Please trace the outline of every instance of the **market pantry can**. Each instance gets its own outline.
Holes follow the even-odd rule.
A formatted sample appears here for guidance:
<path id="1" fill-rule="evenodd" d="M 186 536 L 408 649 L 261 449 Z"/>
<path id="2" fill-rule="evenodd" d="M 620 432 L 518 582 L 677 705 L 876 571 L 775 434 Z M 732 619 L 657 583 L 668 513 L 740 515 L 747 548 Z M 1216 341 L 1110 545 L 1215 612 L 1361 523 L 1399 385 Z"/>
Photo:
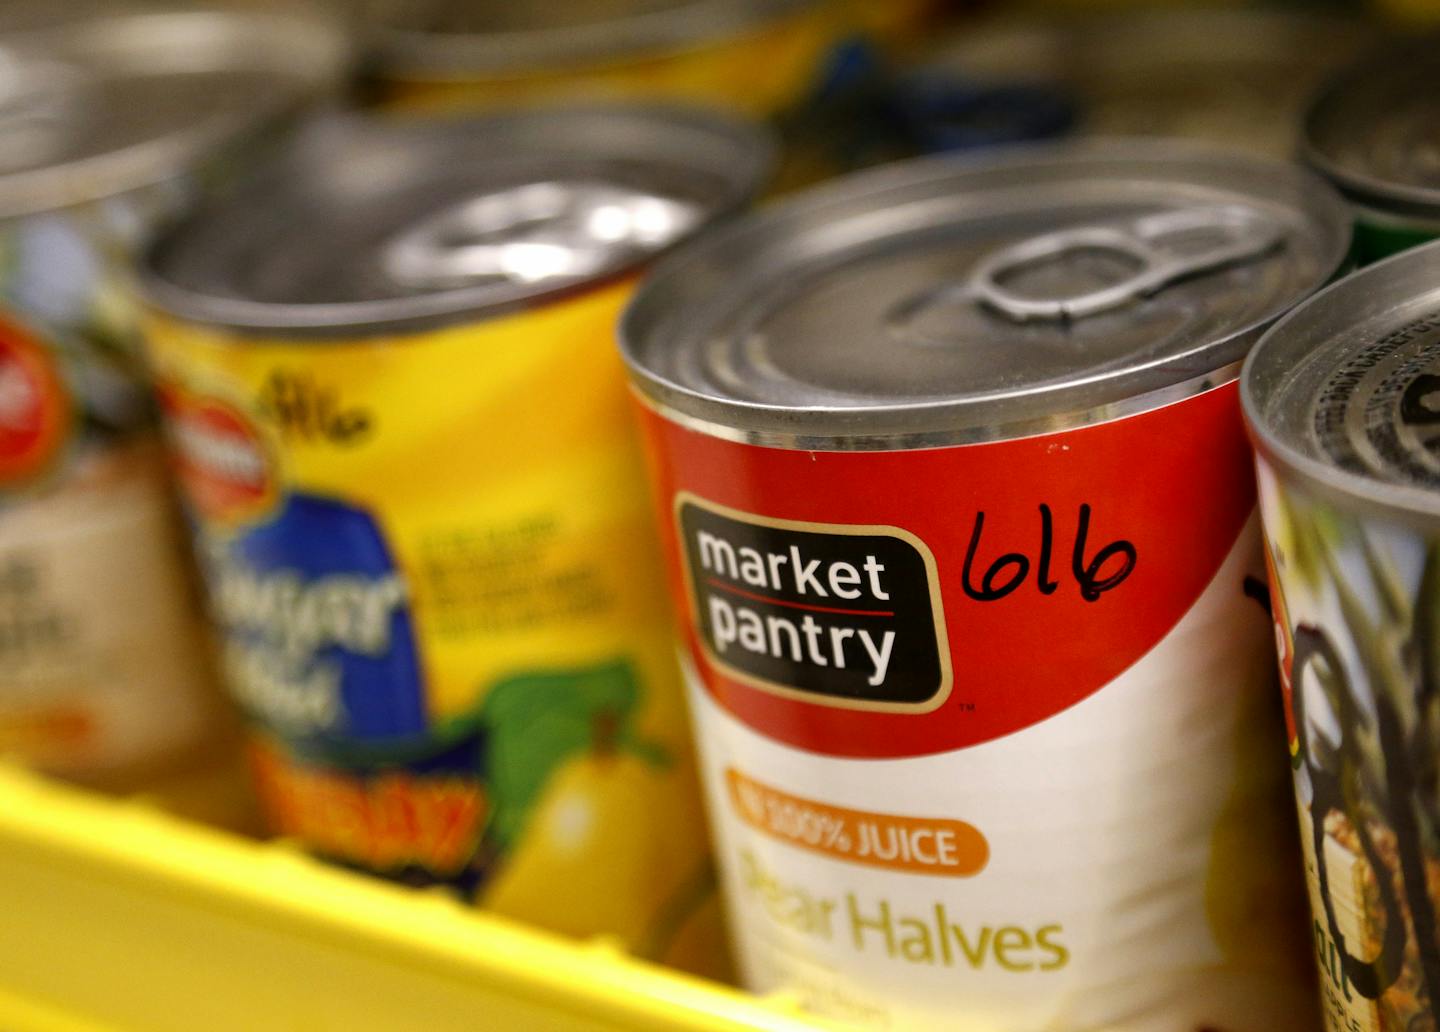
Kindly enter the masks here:
<path id="1" fill-rule="evenodd" d="M 1296 167 L 1152 142 L 1019 152 L 987 164 L 933 158 L 861 175 L 708 236 L 655 271 L 628 310 L 621 334 L 646 427 L 705 783 L 743 972 L 752 989 L 797 991 L 814 1010 L 874 1027 L 950 1028 L 959 1017 L 993 1028 L 1311 1030 L 1317 1022 L 1279 729 L 1254 493 L 1235 380 L 1240 360 L 1264 327 L 1335 274 L 1349 246 L 1348 214 L 1325 184 Z"/>
<path id="2" fill-rule="evenodd" d="M 331 858 L 407 881 L 454 884 L 490 908 L 573 934 L 611 933 L 643 953 L 701 967 L 720 942 L 697 931 L 719 919 L 709 858 L 641 460 L 612 333 L 639 266 L 655 254 L 744 204 L 764 179 L 769 140 L 742 122 L 664 109 L 599 108 L 413 124 L 338 119 L 316 123 L 283 159 L 161 240 L 147 258 L 148 345 L 224 651 L 228 687 L 252 717 L 258 782 L 275 828 Z"/>
<path id="3" fill-rule="evenodd" d="M 218 709 L 196 605 L 141 364 L 129 262 L 148 231 L 174 214 L 264 131 L 339 79 L 344 59 L 342 39 L 318 19 L 159 10 L 97 2 L 65 13 L 17 3 L 6 9 L 0 44 L 0 470 L 0 747 L 50 771 L 124 788 L 203 747 Z"/>
<path id="4" fill-rule="evenodd" d="M 1276 609 L 1276 633 L 1314 920 L 1313 929 L 1329 1030 L 1359 1032 L 1440 1028 L 1440 943 L 1435 922 L 1440 890 L 1440 726 L 1436 654 L 1440 634 L 1440 467 L 1435 430 L 1440 414 L 1440 254 L 1440 244 L 1423 247 L 1358 273 L 1322 293 L 1275 327 L 1257 347 L 1243 375 L 1243 402 L 1259 452 L 1259 484 Z"/>
<path id="5" fill-rule="evenodd" d="M 1315 98 L 1304 118 L 1302 148 L 1303 159 L 1337 186 L 1353 204 L 1355 212 L 1355 254 L 1360 264 L 1368 264 L 1440 236 L 1440 156 L 1435 141 L 1440 119 L 1440 68 L 1435 58 L 1440 36 L 1433 35 L 1386 47 L 1334 78 Z"/>

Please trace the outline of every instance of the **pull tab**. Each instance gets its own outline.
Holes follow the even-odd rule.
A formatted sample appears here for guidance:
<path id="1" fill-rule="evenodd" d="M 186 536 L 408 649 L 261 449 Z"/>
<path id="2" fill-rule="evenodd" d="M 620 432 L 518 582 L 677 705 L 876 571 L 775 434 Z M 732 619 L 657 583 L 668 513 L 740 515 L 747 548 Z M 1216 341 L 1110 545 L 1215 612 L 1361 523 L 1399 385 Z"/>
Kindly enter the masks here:
<path id="1" fill-rule="evenodd" d="M 381 260 L 386 274 L 395 282 L 412 289 L 442 289 L 495 280 L 525 285 L 545 281 L 591 276 L 633 255 L 658 249 L 681 235 L 699 220 L 699 209 L 684 202 L 598 183 L 543 182 L 526 184 L 461 201 L 405 230 L 382 247 Z"/>
<path id="2" fill-rule="evenodd" d="M 1017 321 L 1046 320 L 1068 321 L 1095 315 L 1153 295 L 1181 279 L 1260 258 L 1284 242 L 1285 227 L 1278 219 L 1257 210 L 1236 205 L 1184 209 L 1142 217 L 1126 225 L 1083 226 L 1035 237 L 1006 248 L 985 259 L 974 271 L 971 292 L 981 303 Z M 1022 296 L 1004 286 L 1003 281 L 1025 267 L 1055 261 L 1067 254 L 1086 251 L 1111 252 L 1134 262 L 1137 270 L 1128 278 L 1102 289 L 1064 297 L 1042 298 Z M 1185 236 L 1202 232 L 1207 240 L 1199 247 L 1185 247 Z"/>

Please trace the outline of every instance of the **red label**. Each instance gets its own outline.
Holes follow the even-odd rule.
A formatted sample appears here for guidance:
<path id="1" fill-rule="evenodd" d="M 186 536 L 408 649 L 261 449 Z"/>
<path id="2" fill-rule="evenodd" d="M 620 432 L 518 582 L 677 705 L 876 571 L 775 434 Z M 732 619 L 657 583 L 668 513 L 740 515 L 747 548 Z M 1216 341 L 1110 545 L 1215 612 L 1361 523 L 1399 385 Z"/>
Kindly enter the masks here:
<path id="1" fill-rule="evenodd" d="M 10 322 L 0 319 L 0 489 L 16 487 L 46 471 L 64 444 L 71 421 L 71 407 L 68 394 L 54 362 L 47 350 L 32 336 Z"/>
<path id="2" fill-rule="evenodd" d="M 1270 544 L 1267 538 L 1264 549 L 1265 562 L 1270 590 L 1270 601 L 1288 742 L 1292 760 L 1298 763 L 1300 749 L 1293 700 L 1293 674 L 1295 647 L 1291 624 L 1281 582 L 1277 572 Z"/>
<path id="3" fill-rule="evenodd" d="M 253 519 L 272 506 L 276 496 L 275 465 L 261 434 L 243 412 L 222 400 L 188 394 L 183 388 L 167 383 L 158 390 L 167 422 L 176 475 L 189 502 L 205 519 L 229 525 Z"/>
<path id="4" fill-rule="evenodd" d="M 807 452 L 742 445 L 694 432 L 643 409 L 673 590 L 685 615 L 685 636 L 706 689 L 729 713 L 767 736 L 799 748 L 844 757 L 920 756 L 974 745 L 1038 724 L 1102 689 L 1159 643 L 1200 597 L 1225 560 L 1255 506 L 1250 454 L 1233 384 L 1152 412 L 1074 431 L 990 444 L 891 452 Z"/>

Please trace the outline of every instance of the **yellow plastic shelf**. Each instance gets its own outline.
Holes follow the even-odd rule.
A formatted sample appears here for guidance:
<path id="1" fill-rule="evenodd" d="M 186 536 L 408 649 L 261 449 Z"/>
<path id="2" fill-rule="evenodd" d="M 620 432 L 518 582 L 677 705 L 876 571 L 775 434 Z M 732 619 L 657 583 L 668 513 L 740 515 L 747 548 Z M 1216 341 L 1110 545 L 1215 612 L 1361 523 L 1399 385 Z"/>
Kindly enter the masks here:
<path id="1" fill-rule="evenodd" d="M 328 867 L 285 847 L 262 844 L 169 817 L 138 801 L 117 803 L 0 764 L 0 1029 L 10 1032 L 295 1030 L 301 1032 L 425 1029 L 430 1032 L 524 1029 L 528 1032 L 590 1032 L 594 1030 L 759 1030 L 798 1032 L 826 1027 L 802 1018 L 782 1000 L 763 1000 L 627 958 L 603 943 L 576 944 L 477 913 L 447 897 L 408 890 Z"/>

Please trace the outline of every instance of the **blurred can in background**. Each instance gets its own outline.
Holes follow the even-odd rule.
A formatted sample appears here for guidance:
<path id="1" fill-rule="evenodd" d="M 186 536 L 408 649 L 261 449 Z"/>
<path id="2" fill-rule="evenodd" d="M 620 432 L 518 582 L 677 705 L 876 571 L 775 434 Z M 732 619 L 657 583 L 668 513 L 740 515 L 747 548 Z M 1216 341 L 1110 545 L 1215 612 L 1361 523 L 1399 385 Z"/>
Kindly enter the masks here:
<path id="1" fill-rule="evenodd" d="M 720 106 L 767 117 L 801 101 L 816 85 L 832 52 L 853 26 L 849 4 L 841 0 L 533 0 L 481 5 L 452 0 L 379 0 L 369 13 L 372 89 L 381 105 L 407 109 L 476 110 L 545 101 L 663 100 Z"/>
<path id="2" fill-rule="evenodd" d="M 1379 1032 L 1440 1028 L 1440 943 L 1435 916 L 1440 903 L 1440 432 L 1440 243 L 1406 253 L 1354 275 L 1320 294 L 1274 328 L 1256 348 L 1243 376 L 1243 402 L 1255 441 L 1280 665 L 1327 1027 L 1332 1032 Z"/>
<path id="3" fill-rule="evenodd" d="M 1297 10 L 1200 10 L 1158 10 L 1039 19 L 1003 17 L 958 30 L 898 80 L 899 114 L 923 150 L 948 150 L 1049 138 L 1067 134 L 1189 137 L 1274 157 L 1291 158 L 1297 143 L 1297 125 L 1312 92 L 1335 70 L 1358 56 L 1375 32 L 1361 22 Z"/>
<path id="4" fill-rule="evenodd" d="M 675 102 L 722 108 L 775 122 L 785 145 L 771 191 L 781 192 L 904 153 L 887 113 L 878 106 L 888 55 L 916 41 L 938 16 L 939 0 L 680 0 L 517 0 L 502 4 L 469 4 L 459 0 L 375 0 L 367 10 L 369 69 L 363 94 L 373 103 L 396 113 L 482 111 L 549 103 L 586 103 L 617 101 Z"/>
<path id="5" fill-rule="evenodd" d="M 1172 10 L 1198 6 L 1194 0 L 1001 0 L 1018 11 L 1051 17 L 1079 16 L 1102 13 L 1144 13 L 1155 10 Z M 1253 0 L 1204 0 L 1204 6 L 1216 10 L 1233 9 L 1247 6 Z"/>
<path id="6" fill-rule="evenodd" d="M 1416 25 L 1434 25 L 1440 22 L 1440 0 L 1371 0 L 1370 7 L 1379 13 L 1401 24 Z"/>
<path id="7" fill-rule="evenodd" d="M 1338 75 L 1317 96 L 1303 119 L 1303 158 L 1334 183 L 1352 201 L 1356 214 L 1356 259 L 1363 265 L 1440 236 L 1440 59 L 1440 34 L 1385 47 Z"/>
<path id="8" fill-rule="evenodd" d="M 627 312 L 621 334 L 642 410 L 706 789 L 742 971 L 752 990 L 794 992 L 814 1011 L 875 1028 L 950 1028 L 959 1014 L 979 1028 L 1312 1032 L 1316 1013 L 1271 654 L 1254 488 L 1235 382 L 1240 361 L 1263 328 L 1334 275 L 1350 244 L 1345 205 L 1321 180 L 1290 164 L 1148 140 L 1020 150 L 992 161 L 925 159 L 853 176 L 720 229 L 656 268 Z"/>
<path id="9" fill-rule="evenodd" d="M 0 156 L 0 751 L 14 751 L 46 770 L 88 780 L 121 783 L 145 770 L 173 762 L 204 740 L 217 709 L 200 614 L 173 508 L 139 353 L 130 261 L 146 234 L 189 202 L 202 183 L 309 96 L 336 85 L 345 50 L 331 27 L 317 21 L 136 8 L 100 3 L 39 17 L 13 6 L 0 19 L 0 132 L 6 144 Z"/>
<path id="10" fill-rule="evenodd" d="M 492 910 L 575 935 L 612 934 L 643 955 L 714 973 L 723 954 L 714 884 L 641 462 L 613 336 L 619 311 L 646 260 L 750 201 L 769 167 L 769 138 L 743 122 L 669 109 L 554 109 L 471 120 L 317 122 L 277 163 L 161 240 L 146 262 L 149 347 L 233 693 L 251 717 L 261 795 L 275 829 L 329 858 L 408 882 L 452 884 Z"/>

